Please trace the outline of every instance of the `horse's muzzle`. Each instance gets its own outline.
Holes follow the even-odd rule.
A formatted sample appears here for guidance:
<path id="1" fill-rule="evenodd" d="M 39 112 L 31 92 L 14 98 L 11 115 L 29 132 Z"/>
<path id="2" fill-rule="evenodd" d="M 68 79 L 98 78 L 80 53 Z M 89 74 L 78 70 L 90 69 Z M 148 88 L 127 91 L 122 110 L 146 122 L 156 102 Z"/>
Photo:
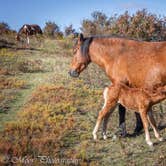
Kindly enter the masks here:
<path id="1" fill-rule="evenodd" d="M 74 70 L 70 70 L 69 73 L 70 76 L 73 77 L 78 77 L 79 75 L 79 73 L 78 72 Z"/>

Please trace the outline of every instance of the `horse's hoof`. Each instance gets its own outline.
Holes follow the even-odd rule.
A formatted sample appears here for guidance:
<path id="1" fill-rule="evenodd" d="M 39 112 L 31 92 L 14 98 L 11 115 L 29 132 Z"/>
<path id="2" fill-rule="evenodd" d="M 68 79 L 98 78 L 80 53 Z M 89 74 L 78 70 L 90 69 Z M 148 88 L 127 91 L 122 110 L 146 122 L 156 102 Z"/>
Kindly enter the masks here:
<path id="1" fill-rule="evenodd" d="M 158 138 L 159 141 L 163 141 L 164 140 L 163 137 Z"/>
<path id="2" fill-rule="evenodd" d="M 117 138 L 118 137 L 114 134 L 112 138 L 112 139 L 114 142 Z"/>
<path id="3" fill-rule="evenodd" d="M 143 126 L 141 125 L 140 125 L 136 126 L 136 128 L 134 130 L 134 135 L 139 135 L 143 129 Z"/>
<path id="4" fill-rule="evenodd" d="M 147 141 L 147 144 L 151 147 L 153 147 L 153 142 L 149 141 Z"/>
<path id="5" fill-rule="evenodd" d="M 95 140 L 97 140 L 97 134 L 93 133 L 92 133 L 94 141 Z"/>
<path id="6" fill-rule="evenodd" d="M 103 137 L 104 141 L 105 140 L 107 139 L 107 135 L 104 134 Z"/>

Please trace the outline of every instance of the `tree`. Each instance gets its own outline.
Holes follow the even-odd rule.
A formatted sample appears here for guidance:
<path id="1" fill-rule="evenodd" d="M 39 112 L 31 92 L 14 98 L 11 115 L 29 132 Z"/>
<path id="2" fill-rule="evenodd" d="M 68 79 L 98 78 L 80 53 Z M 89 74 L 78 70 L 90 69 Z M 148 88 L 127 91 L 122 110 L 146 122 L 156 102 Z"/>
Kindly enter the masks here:
<path id="1" fill-rule="evenodd" d="M 166 17 L 161 18 L 154 14 L 148 12 L 148 11 L 144 9 L 136 12 L 135 14 L 131 15 L 126 11 L 125 13 L 118 16 L 116 14 L 110 17 L 107 17 L 104 13 L 98 12 L 96 11 L 92 13 L 92 18 L 90 19 L 85 19 L 82 21 L 81 30 L 84 34 L 90 36 L 88 35 L 108 34 L 112 35 L 112 34 L 120 36 L 123 36 L 136 39 L 150 41 L 161 41 L 166 40 Z"/>
<path id="2" fill-rule="evenodd" d="M 89 35 L 93 35 L 97 34 L 96 26 L 93 21 L 86 19 L 82 21 L 82 25 L 81 30 L 84 34 L 88 36 Z"/>
<path id="3" fill-rule="evenodd" d="M 10 28 L 8 24 L 4 22 L 0 22 L 0 34 L 7 33 L 11 32 L 10 31 Z"/>
<path id="4" fill-rule="evenodd" d="M 59 37 L 60 34 L 62 34 L 58 25 L 53 22 L 49 21 L 44 24 L 46 24 L 44 28 L 44 34 L 48 37 L 54 38 L 55 36 L 55 38 Z"/>
<path id="5" fill-rule="evenodd" d="M 92 20 L 86 19 L 82 21 L 82 25 L 81 30 L 85 35 L 89 35 L 102 34 L 106 29 L 109 23 L 107 17 L 104 13 L 98 11 L 94 11 L 91 15 L 92 16 Z"/>
<path id="6" fill-rule="evenodd" d="M 76 31 L 75 30 L 73 27 L 72 23 L 71 25 L 65 27 L 64 33 L 65 31 L 65 36 L 74 35 Z"/>

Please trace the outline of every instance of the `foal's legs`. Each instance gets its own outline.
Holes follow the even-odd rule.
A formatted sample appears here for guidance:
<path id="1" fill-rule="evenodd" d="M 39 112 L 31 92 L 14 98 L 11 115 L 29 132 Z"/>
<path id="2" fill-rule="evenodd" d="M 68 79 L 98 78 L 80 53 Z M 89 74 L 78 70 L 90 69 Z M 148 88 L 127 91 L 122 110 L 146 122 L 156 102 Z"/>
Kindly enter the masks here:
<path id="1" fill-rule="evenodd" d="M 103 139 L 107 139 L 106 131 L 107 129 L 108 120 L 110 116 L 115 108 L 114 106 L 113 108 L 111 108 L 107 114 L 105 116 L 103 120 L 103 129 L 102 133 L 103 135 Z"/>
<path id="2" fill-rule="evenodd" d="M 125 107 L 123 107 L 120 103 L 119 105 L 119 127 L 121 130 L 120 135 L 123 137 L 125 137 L 127 133 L 126 130 L 125 119 L 125 115 L 126 111 Z M 112 110 L 110 110 L 105 116 L 103 120 L 103 132 L 102 130 L 103 138 L 106 139 L 107 139 L 106 131 L 107 129 L 108 120 L 112 112 Z M 114 107 L 111 109 L 115 109 Z"/>
<path id="3" fill-rule="evenodd" d="M 152 113 L 152 111 L 151 109 L 148 113 L 148 119 L 153 129 L 155 136 L 159 141 L 163 141 L 163 139 L 164 138 L 160 137 L 156 124 L 155 120 Z"/>
<path id="4" fill-rule="evenodd" d="M 101 122 L 105 116 L 109 113 L 110 114 L 112 113 L 114 109 L 113 109 L 116 105 L 117 101 L 117 97 L 118 97 L 116 93 L 117 93 L 116 91 L 117 89 L 113 86 L 109 87 L 111 88 L 105 88 L 104 93 L 104 101 L 105 99 L 104 105 L 102 109 L 99 113 L 95 127 L 92 134 L 93 134 L 94 139 L 97 139 L 97 132 L 101 123 Z M 106 124 L 108 119 L 107 119 L 105 123 Z M 112 108 L 111 110 L 109 109 Z"/>
<path id="5" fill-rule="evenodd" d="M 148 126 L 147 110 L 148 109 L 143 108 L 142 108 L 139 110 L 140 114 L 143 124 L 145 132 L 145 137 L 146 141 L 149 146 L 153 146 L 153 144 L 150 139 L 150 136 Z"/>

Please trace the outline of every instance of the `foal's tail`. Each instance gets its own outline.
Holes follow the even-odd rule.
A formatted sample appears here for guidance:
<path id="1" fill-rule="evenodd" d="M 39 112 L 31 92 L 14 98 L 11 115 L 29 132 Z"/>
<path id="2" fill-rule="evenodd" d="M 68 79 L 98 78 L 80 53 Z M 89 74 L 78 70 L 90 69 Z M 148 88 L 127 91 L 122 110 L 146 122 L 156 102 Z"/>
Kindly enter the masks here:
<path id="1" fill-rule="evenodd" d="M 166 85 L 162 87 L 159 87 L 156 92 L 151 94 L 150 97 L 151 95 L 151 100 L 153 104 L 157 103 L 165 99 L 166 99 Z"/>

